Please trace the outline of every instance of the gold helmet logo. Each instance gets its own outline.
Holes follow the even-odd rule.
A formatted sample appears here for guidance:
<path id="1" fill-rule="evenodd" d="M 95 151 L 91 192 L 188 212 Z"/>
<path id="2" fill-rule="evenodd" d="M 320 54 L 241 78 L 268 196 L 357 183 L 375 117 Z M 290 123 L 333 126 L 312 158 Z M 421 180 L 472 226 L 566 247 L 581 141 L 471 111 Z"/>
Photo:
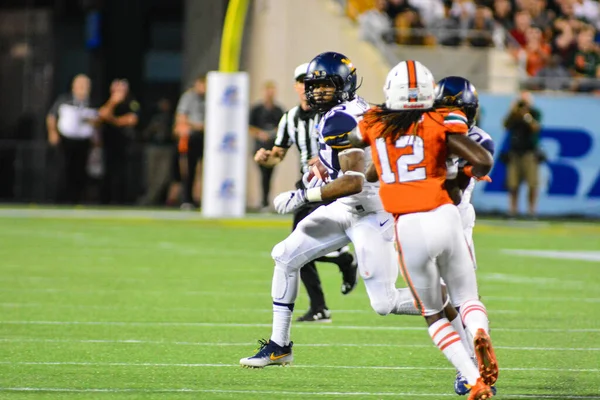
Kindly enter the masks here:
<path id="1" fill-rule="evenodd" d="M 352 71 L 350 72 L 354 72 L 355 68 L 350 60 L 346 58 L 342 58 L 341 61 L 343 63 L 348 66 L 348 68 Z"/>

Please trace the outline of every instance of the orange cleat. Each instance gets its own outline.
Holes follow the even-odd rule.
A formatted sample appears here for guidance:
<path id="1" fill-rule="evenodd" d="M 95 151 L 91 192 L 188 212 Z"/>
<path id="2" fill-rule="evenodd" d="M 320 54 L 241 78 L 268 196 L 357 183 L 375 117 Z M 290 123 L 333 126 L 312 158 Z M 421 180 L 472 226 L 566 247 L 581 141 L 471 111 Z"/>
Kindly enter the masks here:
<path id="1" fill-rule="evenodd" d="M 477 379 L 476 384 L 472 386 L 469 395 L 468 400 L 485 400 L 490 399 L 494 396 L 492 390 L 483 380 L 481 377 Z"/>
<path id="2" fill-rule="evenodd" d="M 474 340 L 475 355 L 476 355 L 478 363 L 480 375 L 486 385 L 491 386 L 495 384 L 498 378 L 499 370 L 497 361 L 490 337 L 483 329 L 479 329 L 476 334 Z"/>

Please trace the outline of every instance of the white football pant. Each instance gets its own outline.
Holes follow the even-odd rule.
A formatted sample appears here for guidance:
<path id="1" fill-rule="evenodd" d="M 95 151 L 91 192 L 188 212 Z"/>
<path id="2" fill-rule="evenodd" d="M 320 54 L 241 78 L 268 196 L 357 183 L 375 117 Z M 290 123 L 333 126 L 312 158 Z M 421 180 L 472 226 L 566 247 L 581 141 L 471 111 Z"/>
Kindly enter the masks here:
<path id="1" fill-rule="evenodd" d="M 403 276 L 424 316 L 434 315 L 442 311 L 444 302 L 439 287 L 441 277 L 445 283 L 454 306 L 459 307 L 469 300 L 478 300 L 478 292 L 474 267 L 474 262 L 471 257 L 469 247 L 465 239 L 460 215 L 456 206 L 452 205 L 445 205 L 429 212 L 407 214 L 400 216 L 396 222 L 397 245 L 400 256 L 400 266 Z"/>
<path id="2" fill-rule="evenodd" d="M 474 262 L 475 270 L 477 267 L 474 244 L 473 235 L 473 230 L 475 225 L 476 215 L 473 205 L 470 202 L 465 205 L 461 204 L 458 207 L 459 213 L 460 213 L 464 236 L 470 249 Z"/>
<path id="3" fill-rule="evenodd" d="M 398 270 L 397 256 L 394 249 L 394 231 L 393 217 L 385 211 L 369 212 L 362 214 L 354 212 L 346 205 L 336 201 L 326 206 L 322 206 L 306 217 L 288 237 L 273 248 L 272 256 L 276 264 L 273 278 L 272 295 L 274 302 L 289 304 L 294 303 L 298 293 L 300 268 L 308 262 L 346 245 L 351 241 L 354 245 L 360 276 L 363 278 L 372 308 L 379 314 L 384 315 L 391 313 L 407 314 L 407 307 L 414 310 L 412 295 L 408 289 L 396 289 Z"/>

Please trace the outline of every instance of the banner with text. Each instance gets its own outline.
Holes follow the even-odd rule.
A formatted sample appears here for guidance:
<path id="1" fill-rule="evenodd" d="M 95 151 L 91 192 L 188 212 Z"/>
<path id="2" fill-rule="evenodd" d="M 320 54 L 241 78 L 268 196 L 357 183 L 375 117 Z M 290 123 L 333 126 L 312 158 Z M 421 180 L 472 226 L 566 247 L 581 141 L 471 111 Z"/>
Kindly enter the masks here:
<path id="1" fill-rule="evenodd" d="M 538 211 L 539 215 L 583 215 L 600 217 L 600 98 L 584 96 L 556 96 L 538 94 L 534 95 L 534 104 L 542 113 L 540 140 L 540 145 L 548 160 L 540 165 L 539 174 L 540 179 Z M 508 136 L 503 126 L 503 120 L 508 113 L 515 98 L 503 95 L 480 94 L 480 105 L 482 114 L 480 126 L 492 136 L 496 144 L 495 165 L 491 175 L 493 183 L 478 183 L 474 192 L 473 203 L 477 211 L 494 212 L 507 212 L 509 204 L 508 194 L 505 185 L 506 173 L 506 166 L 499 160 L 500 154 L 509 148 Z M 519 209 L 524 214 L 527 210 L 527 189 L 524 183 L 520 188 Z"/>
<path id="2" fill-rule="evenodd" d="M 205 125 L 205 140 L 203 172 L 202 215 L 208 217 L 241 217 L 245 216 L 246 201 L 247 157 L 249 105 L 249 85 L 248 74 L 244 72 L 228 73 L 210 72 L 207 77 L 206 118 Z"/>

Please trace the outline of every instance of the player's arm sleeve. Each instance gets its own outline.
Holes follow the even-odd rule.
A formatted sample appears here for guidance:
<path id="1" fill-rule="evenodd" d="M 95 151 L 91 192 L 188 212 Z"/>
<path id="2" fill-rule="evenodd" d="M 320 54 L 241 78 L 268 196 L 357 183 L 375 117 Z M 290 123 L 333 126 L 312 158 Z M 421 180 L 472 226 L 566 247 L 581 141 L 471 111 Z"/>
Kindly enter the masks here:
<path id="1" fill-rule="evenodd" d="M 352 147 L 349 137 L 349 133 L 357 127 L 357 121 L 353 116 L 340 112 L 339 112 L 326 119 L 321 133 L 324 143 L 334 149 L 339 150 L 347 149 Z"/>
<path id="2" fill-rule="evenodd" d="M 289 134 L 288 112 L 284 113 L 279 122 L 277 132 L 274 143 L 274 146 L 288 149 L 293 143 L 293 138 Z"/>
<path id="3" fill-rule="evenodd" d="M 444 120 L 443 123 L 447 133 L 467 135 L 469 128 L 468 121 L 466 117 L 462 112 L 455 111 L 451 112 L 444 116 Z"/>

